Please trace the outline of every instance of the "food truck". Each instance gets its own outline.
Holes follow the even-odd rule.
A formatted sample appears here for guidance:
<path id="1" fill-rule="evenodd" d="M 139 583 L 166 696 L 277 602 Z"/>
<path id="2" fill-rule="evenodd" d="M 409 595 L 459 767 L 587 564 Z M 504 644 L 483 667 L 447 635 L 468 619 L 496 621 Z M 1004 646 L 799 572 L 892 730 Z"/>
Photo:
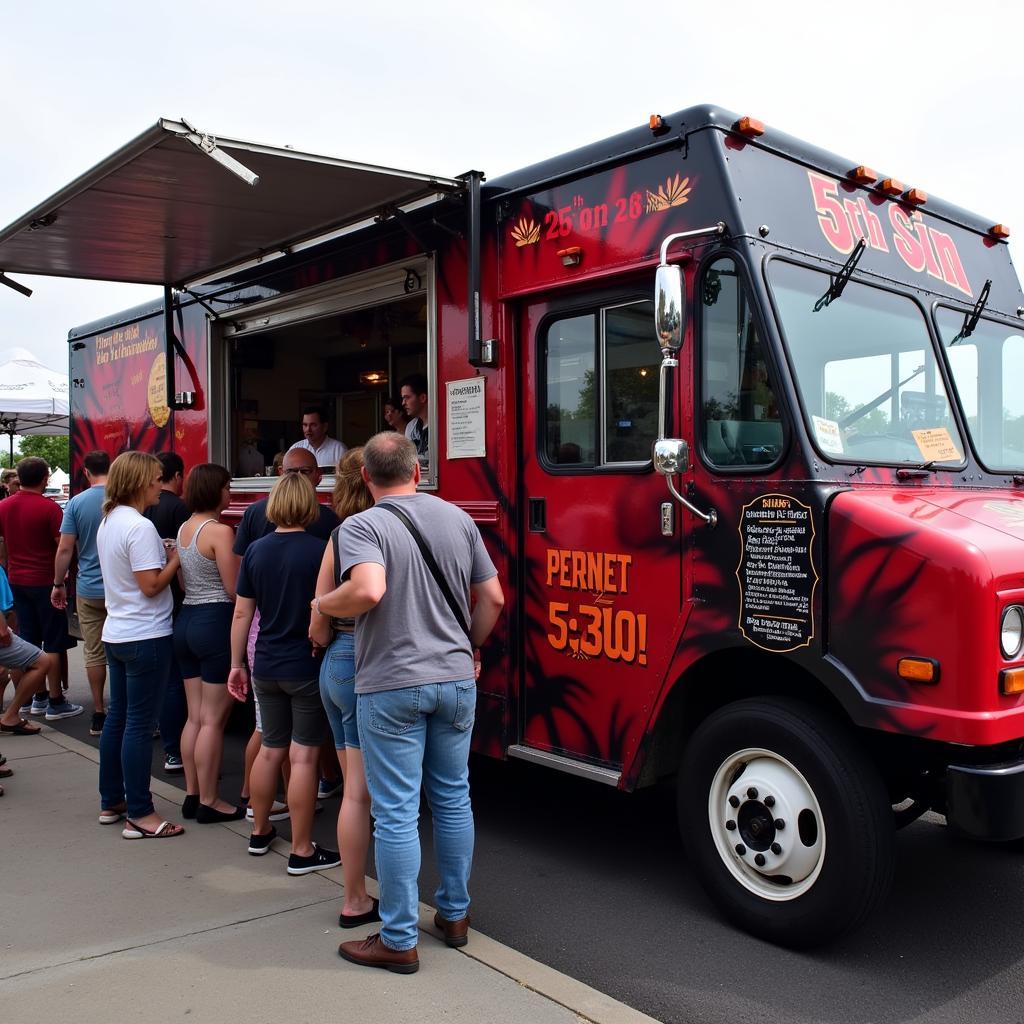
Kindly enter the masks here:
<path id="1" fill-rule="evenodd" d="M 824 151 L 751 118 L 704 105 L 662 116 L 611 138 L 491 180 L 476 171 L 445 178 L 213 136 L 183 121 L 162 121 L 0 233 L 0 281 L 28 292 L 19 272 L 159 284 L 164 298 L 69 332 L 73 474 L 88 450 L 177 450 L 188 465 L 216 460 L 234 472 L 232 517 L 268 490 L 273 455 L 297 441 L 303 407 L 326 406 L 333 436 L 357 446 L 382 427 L 382 403 L 410 373 L 428 379 L 423 489 L 462 506 L 480 527 L 507 594 L 506 612 L 483 653 L 474 744 L 479 753 L 532 762 L 627 791 L 673 779 L 688 865 L 731 921 L 774 942 L 817 944 L 855 927 L 884 899 L 893 875 L 896 830 L 930 809 L 966 836 L 1004 841 L 1024 837 L 1024 301 L 1007 249 L 1008 228 L 928 195 L 926 186 Z"/>

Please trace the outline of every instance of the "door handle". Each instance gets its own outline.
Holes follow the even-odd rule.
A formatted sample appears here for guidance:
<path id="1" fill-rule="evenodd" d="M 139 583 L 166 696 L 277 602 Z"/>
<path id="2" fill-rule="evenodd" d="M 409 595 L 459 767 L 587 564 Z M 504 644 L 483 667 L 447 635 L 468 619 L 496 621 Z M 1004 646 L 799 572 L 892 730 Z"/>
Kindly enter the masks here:
<path id="1" fill-rule="evenodd" d="M 541 533 L 546 532 L 546 498 L 536 498 L 530 497 L 528 507 L 529 531 L 535 533 Z"/>

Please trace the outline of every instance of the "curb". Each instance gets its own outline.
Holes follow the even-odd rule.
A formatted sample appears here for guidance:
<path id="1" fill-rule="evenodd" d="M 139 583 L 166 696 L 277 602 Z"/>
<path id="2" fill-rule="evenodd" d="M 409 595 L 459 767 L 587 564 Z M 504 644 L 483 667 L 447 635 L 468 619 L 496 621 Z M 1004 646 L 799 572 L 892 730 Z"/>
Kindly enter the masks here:
<path id="1" fill-rule="evenodd" d="M 549 1000 L 567 1009 L 591 1024 L 661 1024 L 657 1020 L 595 989 L 475 930 L 470 931 L 471 945 L 455 951 L 472 959 Z M 43 724 L 43 732 L 51 742 L 96 764 L 99 760 L 98 749 Z M 162 780 L 151 777 L 152 794 L 180 806 L 181 790 Z M 444 938 L 433 925 L 434 908 L 420 902 L 419 907 L 419 930 L 438 939 Z M 248 827 L 245 822 L 231 822 L 220 826 L 238 835 L 248 837 Z M 322 877 L 342 888 L 341 868 L 319 873 Z M 367 888 L 371 895 L 378 895 L 376 880 L 367 876 Z"/>

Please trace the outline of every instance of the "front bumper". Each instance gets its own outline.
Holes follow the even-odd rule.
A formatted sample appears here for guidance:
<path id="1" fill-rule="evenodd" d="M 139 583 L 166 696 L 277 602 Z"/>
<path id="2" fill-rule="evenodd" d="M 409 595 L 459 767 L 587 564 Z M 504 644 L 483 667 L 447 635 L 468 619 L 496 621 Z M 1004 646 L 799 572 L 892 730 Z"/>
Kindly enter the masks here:
<path id="1" fill-rule="evenodd" d="M 946 772 L 946 815 L 948 823 L 959 831 L 974 838 L 997 841 L 1015 840 L 1024 837 L 1024 760 L 999 765 L 977 766 L 949 765 Z"/>

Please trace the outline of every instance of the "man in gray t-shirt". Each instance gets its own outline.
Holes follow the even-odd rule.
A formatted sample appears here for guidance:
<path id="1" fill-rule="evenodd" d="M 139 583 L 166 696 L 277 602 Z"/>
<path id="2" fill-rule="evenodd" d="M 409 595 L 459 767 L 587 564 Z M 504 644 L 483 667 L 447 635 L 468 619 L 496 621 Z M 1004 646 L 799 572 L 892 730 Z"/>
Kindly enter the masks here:
<path id="1" fill-rule="evenodd" d="M 472 861 L 474 830 L 469 791 L 468 758 L 476 701 L 473 649 L 488 637 L 505 603 L 497 573 L 473 521 L 456 506 L 416 490 L 421 475 L 414 445 L 395 431 L 375 435 L 365 446 L 363 476 L 377 505 L 345 521 L 341 530 L 341 587 L 313 603 L 321 615 L 355 616 L 357 721 L 373 815 L 380 902 L 381 933 L 339 946 L 340 955 L 353 963 L 409 974 L 418 970 L 417 935 L 420 848 L 418 826 L 421 785 L 432 809 L 435 848 L 441 881 L 437 891 L 435 923 L 450 947 L 466 945 L 469 920 L 468 880 Z M 450 590 L 456 608 L 451 608 L 405 522 L 386 506 L 399 510 L 418 529 Z"/>

